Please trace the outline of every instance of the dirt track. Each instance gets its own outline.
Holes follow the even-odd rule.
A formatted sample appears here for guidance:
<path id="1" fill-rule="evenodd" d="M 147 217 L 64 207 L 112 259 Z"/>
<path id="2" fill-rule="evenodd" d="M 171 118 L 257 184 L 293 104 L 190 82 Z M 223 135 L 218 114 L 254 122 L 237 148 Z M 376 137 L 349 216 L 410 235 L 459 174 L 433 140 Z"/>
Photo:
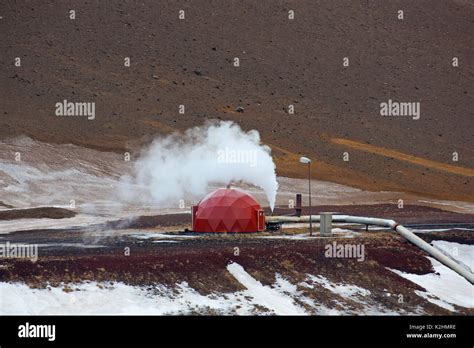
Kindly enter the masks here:
<path id="1" fill-rule="evenodd" d="M 474 165 L 472 93 L 474 50 L 472 46 L 474 8 L 469 1 L 227 1 L 218 2 L 134 1 L 21 1 L 0 3 L 0 49 L 3 53 L 0 57 L 0 139 L 24 134 L 48 142 L 69 143 L 109 150 L 135 149 L 158 135 L 199 125 L 211 118 L 234 120 L 245 129 L 256 129 L 261 132 L 263 141 L 273 148 L 279 175 L 302 177 L 305 169 L 296 163 L 300 153 L 315 158 L 314 177 L 367 189 L 413 192 L 438 198 L 473 201 L 472 169 Z M 97 117 L 92 121 L 54 116 L 54 104 L 63 100 L 96 102 Z M 421 118 L 417 121 L 406 118 L 386 118 L 379 116 L 379 104 L 388 100 L 421 101 Z M 388 152 L 362 151 L 349 145 L 355 143 L 368 147 L 383 148 Z M 235 56 L 240 58 L 241 66 L 237 69 L 230 64 Z M 295 9 L 295 20 L 287 20 L 287 9 Z M 404 9 L 405 19 L 401 21 L 396 18 L 398 9 Z M 68 19 L 69 9 L 77 10 L 76 20 Z M 22 57 L 22 67 L 14 67 L 14 57 Z M 342 67 L 342 57 L 350 57 L 350 67 Z M 178 20 L 179 9 L 186 10 L 186 20 Z M 131 67 L 124 68 L 123 57 L 131 57 Z M 460 67 L 452 68 L 452 57 L 459 57 Z M 186 106 L 185 115 L 177 114 L 180 103 Z M 452 151 L 459 152 L 459 162 L 452 162 Z M 289 115 L 287 109 L 290 104 L 295 105 L 295 115 Z M 405 161 L 403 156 L 413 156 L 421 161 Z M 349 152 L 350 162 L 343 162 L 344 151 Z M 447 166 L 456 166 L 456 171 L 441 170 Z M 235 112 L 240 105 L 245 112 Z M 333 138 L 345 140 L 334 144 Z"/>

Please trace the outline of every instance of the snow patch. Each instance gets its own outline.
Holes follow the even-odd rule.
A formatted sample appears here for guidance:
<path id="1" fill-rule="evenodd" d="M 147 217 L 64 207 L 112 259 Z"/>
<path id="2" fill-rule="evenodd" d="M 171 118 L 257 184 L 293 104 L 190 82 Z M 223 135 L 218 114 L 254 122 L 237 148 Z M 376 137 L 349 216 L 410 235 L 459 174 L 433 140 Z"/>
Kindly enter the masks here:
<path id="1" fill-rule="evenodd" d="M 95 282 L 90 282 L 72 286 L 72 292 L 66 292 L 60 287 L 54 287 L 46 289 L 31 289 L 27 285 L 18 283 L 0 283 L 0 315 L 157 315 L 210 314 L 228 315 L 232 314 L 245 315 L 268 314 L 268 312 L 257 307 L 258 302 L 249 300 L 249 293 L 245 291 L 233 293 L 202 295 L 192 288 L 185 281 L 172 288 L 161 285 L 146 288 L 127 285 L 123 283 L 116 283 L 112 285 L 106 285 Z"/>
<path id="2" fill-rule="evenodd" d="M 470 308 L 474 308 L 474 288 L 466 279 L 433 258 L 428 257 L 436 273 L 430 273 L 422 275 L 412 274 L 393 269 L 389 269 L 393 272 L 423 287 L 427 291 L 415 291 L 418 295 L 439 306 L 454 312 L 453 304 L 463 307 Z"/>
<path id="3" fill-rule="evenodd" d="M 316 238 L 314 237 L 310 237 L 308 233 L 302 233 L 304 234 L 285 235 L 280 235 L 264 236 L 260 236 L 257 238 L 270 239 L 281 239 L 300 240 L 308 240 Z"/>
<path id="4" fill-rule="evenodd" d="M 469 268 L 470 268 L 471 272 L 474 270 L 474 245 L 460 244 L 460 243 L 444 241 L 440 240 L 435 240 L 437 241 L 432 241 L 432 245 Z"/>
<path id="5" fill-rule="evenodd" d="M 101 248 L 105 248 L 108 246 L 95 244 L 74 243 L 43 243 L 41 244 L 37 244 L 39 248 L 40 247 L 53 247 L 58 248 L 56 247 L 65 248 L 81 248 L 88 249 Z"/>
<path id="6" fill-rule="evenodd" d="M 192 235 L 182 235 L 176 234 L 156 233 L 145 232 L 143 233 L 136 233 L 131 235 L 131 237 L 138 239 L 148 240 L 149 239 L 182 239 L 195 238 L 198 236 Z"/>
<path id="7" fill-rule="evenodd" d="M 293 315 L 304 314 L 304 310 L 294 304 L 293 299 L 283 294 L 276 289 L 263 285 L 244 270 L 242 266 L 236 263 L 232 263 L 227 266 L 227 270 L 245 287 L 247 288 L 246 294 L 254 299 L 255 302 L 271 310 L 276 314 L 283 315 Z M 296 286 L 290 286 L 290 282 L 284 282 L 280 277 L 280 289 L 286 289 L 287 292 L 294 293 L 296 290 Z"/>
<path id="8" fill-rule="evenodd" d="M 363 297 L 368 296 L 372 293 L 369 290 L 353 285 L 341 283 L 334 283 L 330 281 L 325 277 L 321 275 L 316 276 L 312 275 L 308 275 L 308 280 L 321 286 L 334 293 L 346 298 L 350 298 L 356 296 L 361 296 Z M 314 285 L 306 283 L 306 286 L 310 288 L 314 288 Z"/>

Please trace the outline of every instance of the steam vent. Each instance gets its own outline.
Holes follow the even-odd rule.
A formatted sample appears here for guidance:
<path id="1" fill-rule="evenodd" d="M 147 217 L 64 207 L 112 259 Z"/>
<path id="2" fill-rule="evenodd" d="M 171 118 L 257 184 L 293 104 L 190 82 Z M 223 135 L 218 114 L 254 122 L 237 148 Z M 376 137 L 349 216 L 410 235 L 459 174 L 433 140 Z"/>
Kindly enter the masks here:
<path id="1" fill-rule="evenodd" d="M 193 232 L 254 232 L 263 231 L 265 227 L 265 219 L 263 211 L 260 206 L 252 196 L 242 191 L 235 189 L 218 189 L 202 199 L 198 205 L 192 207 L 193 227 Z"/>

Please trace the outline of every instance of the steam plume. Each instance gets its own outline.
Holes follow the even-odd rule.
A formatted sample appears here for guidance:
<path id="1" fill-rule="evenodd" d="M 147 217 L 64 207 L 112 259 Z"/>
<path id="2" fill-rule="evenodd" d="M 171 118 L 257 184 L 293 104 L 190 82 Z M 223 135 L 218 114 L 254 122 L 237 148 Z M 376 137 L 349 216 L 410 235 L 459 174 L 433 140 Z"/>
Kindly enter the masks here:
<path id="1" fill-rule="evenodd" d="M 135 164 L 133 175 L 122 179 L 123 183 L 122 193 L 129 199 L 137 198 L 130 184 L 137 184 L 145 188 L 145 192 L 149 193 L 153 202 L 157 204 L 163 203 L 169 200 L 184 199 L 188 194 L 202 196 L 207 192 L 210 183 L 220 183 L 224 184 L 240 181 L 260 187 L 266 194 L 270 208 L 273 210 L 278 186 L 275 170 L 275 165 L 271 156 L 271 150 L 268 146 L 261 144 L 259 132 L 255 130 L 245 132 L 236 124 L 230 121 L 209 122 L 203 126 L 190 129 L 183 133 L 176 133 L 154 141 Z"/>

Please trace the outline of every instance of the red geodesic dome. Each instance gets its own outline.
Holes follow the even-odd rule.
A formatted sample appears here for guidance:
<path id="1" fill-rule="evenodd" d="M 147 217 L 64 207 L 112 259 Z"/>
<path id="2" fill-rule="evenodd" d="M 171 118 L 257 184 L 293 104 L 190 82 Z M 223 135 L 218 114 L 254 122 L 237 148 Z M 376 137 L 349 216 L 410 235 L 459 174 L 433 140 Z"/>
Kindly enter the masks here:
<path id="1" fill-rule="evenodd" d="M 263 231 L 265 227 L 265 220 L 263 211 L 260 206 L 251 195 L 236 189 L 218 189 L 202 199 L 198 205 L 193 207 L 192 213 L 193 219 L 193 231 L 198 232 L 252 232 Z"/>

